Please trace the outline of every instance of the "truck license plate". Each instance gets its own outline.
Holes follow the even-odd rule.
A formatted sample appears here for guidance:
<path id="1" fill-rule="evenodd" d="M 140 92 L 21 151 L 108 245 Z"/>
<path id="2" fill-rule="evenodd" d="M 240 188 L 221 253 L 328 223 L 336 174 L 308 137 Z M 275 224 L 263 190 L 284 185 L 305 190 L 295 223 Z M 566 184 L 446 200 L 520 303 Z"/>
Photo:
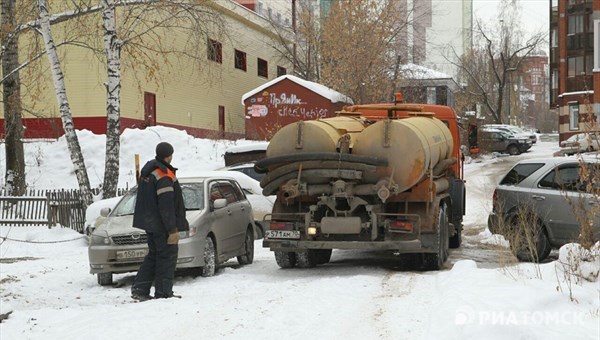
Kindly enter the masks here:
<path id="1" fill-rule="evenodd" d="M 116 254 L 117 260 L 134 259 L 141 258 L 145 257 L 148 253 L 148 249 L 139 249 L 135 250 L 129 250 L 117 251 Z"/>
<path id="2" fill-rule="evenodd" d="M 270 239 L 299 239 L 300 237 L 300 231 L 280 230 L 267 230 L 266 233 L 266 237 Z"/>

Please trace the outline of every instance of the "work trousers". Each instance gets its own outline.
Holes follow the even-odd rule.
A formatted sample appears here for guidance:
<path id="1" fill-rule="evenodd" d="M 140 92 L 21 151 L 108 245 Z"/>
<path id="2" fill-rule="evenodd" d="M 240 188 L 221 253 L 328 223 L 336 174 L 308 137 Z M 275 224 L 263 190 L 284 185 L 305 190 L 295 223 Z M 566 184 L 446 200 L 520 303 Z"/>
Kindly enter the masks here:
<path id="1" fill-rule="evenodd" d="M 132 293 L 140 295 L 149 295 L 151 286 L 154 282 L 155 290 L 154 298 L 167 298 L 173 296 L 173 283 L 178 254 L 178 245 L 171 245 L 167 244 L 168 233 L 147 233 L 147 241 L 149 252 L 145 257 L 143 262 L 135 278 L 132 288 Z"/>

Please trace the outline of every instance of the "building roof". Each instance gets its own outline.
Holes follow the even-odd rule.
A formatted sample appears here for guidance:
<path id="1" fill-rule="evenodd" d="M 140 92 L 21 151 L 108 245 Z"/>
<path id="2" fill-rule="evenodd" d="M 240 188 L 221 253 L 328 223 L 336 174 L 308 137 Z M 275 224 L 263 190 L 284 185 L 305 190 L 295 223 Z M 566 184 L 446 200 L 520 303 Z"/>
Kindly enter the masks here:
<path id="1" fill-rule="evenodd" d="M 411 79 L 419 80 L 440 79 L 449 79 L 453 78 L 449 75 L 426 67 L 412 63 L 408 63 L 400 66 L 401 72 L 404 76 L 404 78 Z"/>
<path id="2" fill-rule="evenodd" d="M 242 105 L 244 105 L 245 100 L 254 95 L 284 80 L 284 79 L 288 79 L 309 90 L 316 93 L 329 100 L 333 103 L 341 102 L 350 104 L 354 104 L 351 98 L 325 86 L 321 84 L 305 80 L 292 75 L 283 75 L 272 80 L 246 93 L 242 97 Z"/>
<path id="3" fill-rule="evenodd" d="M 429 86 L 447 86 L 452 92 L 458 91 L 460 87 L 453 77 L 447 74 L 419 65 L 411 63 L 400 65 L 401 82 L 402 86 L 412 87 L 417 86 L 421 87 L 422 86 L 428 87 Z"/>

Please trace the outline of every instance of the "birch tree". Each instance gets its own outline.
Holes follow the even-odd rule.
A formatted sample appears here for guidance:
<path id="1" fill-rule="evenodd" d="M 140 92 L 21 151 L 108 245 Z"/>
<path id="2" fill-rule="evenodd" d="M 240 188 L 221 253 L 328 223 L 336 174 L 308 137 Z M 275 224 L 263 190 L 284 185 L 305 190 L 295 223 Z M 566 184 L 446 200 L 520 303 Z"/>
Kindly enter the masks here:
<path id="1" fill-rule="evenodd" d="M 58 105 L 71 160 L 75 168 L 75 172 L 83 200 L 86 207 L 92 203 L 92 196 L 90 188 L 90 184 L 77 135 L 74 126 L 70 107 L 65 88 L 64 78 L 55 44 L 53 38 L 50 23 L 50 19 L 46 0 L 38 0 L 38 6 L 40 18 L 40 33 L 42 34 L 46 51 L 50 65 Z"/>
<path id="2" fill-rule="evenodd" d="M 102 14 L 104 45 L 107 63 L 107 84 L 106 88 L 107 96 L 107 115 L 106 148 L 103 193 L 103 198 L 115 197 L 119 175 L 120 135 L 120 102 L 121 80 L 121 53 L 122 41 L 118 38 L 116 30 L 116 0 L 102 0 L 103 11 Z"/>

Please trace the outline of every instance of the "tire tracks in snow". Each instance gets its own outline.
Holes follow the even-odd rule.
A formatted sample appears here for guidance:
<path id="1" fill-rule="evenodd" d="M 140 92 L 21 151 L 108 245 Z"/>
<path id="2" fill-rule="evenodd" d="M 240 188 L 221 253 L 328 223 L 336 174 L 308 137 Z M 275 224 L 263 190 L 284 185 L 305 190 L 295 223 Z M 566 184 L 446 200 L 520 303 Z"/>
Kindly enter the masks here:
<path id="1" fill-rule="evenodd" d="M 389 322 L 390 316 L 394 314 L 389 310 L 398 303 L 401 304 L 400 300 L 405 298 L 410 295 L 413 289 L 417 274 L 408 272 L 387 272 L 381 280 L 380 287 L 381 292 L 372 299 L 375 303 L 372 319 L 374 326 L 378 333 L 378 338 L 385 339 L 395 338 L 393 331 Z"/>

